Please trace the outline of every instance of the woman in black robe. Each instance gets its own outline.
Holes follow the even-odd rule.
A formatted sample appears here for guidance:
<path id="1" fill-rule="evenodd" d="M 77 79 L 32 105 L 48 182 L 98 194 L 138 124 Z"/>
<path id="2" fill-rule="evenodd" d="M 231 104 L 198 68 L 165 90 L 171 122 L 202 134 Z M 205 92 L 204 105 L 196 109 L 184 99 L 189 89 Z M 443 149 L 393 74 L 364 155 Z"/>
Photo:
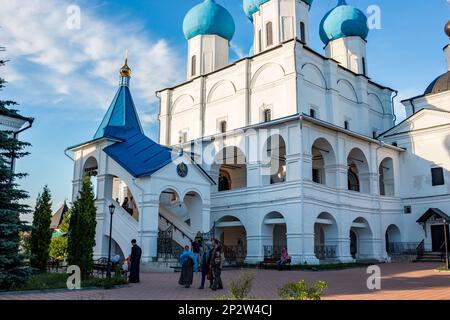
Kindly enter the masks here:
<path id="1" fill-rule="evenodd" d="M 140 269 L 140 264 L 142 251 L 140 247 L 137 244 L 137 242 L 134 238 L 131 243 L 132 243 L 131 260 L 131 265 L 129 278 L 129 282 L 132 283 L 139 283 L 140 281 L 139 277 Z"/>
<path id="2" fill-rule="evenodd" d="M 180 263 L 182 267 L 182 270 L 179 281 L 179 284 L 188 288 L 192 285 L 193 281 L 193 273 L 198 271 L 197 270 L 197 258 L 192 251 L 190 251 L 188 246 L 186 246 L 185 251 L 181 254 L 180 259 Z"/>

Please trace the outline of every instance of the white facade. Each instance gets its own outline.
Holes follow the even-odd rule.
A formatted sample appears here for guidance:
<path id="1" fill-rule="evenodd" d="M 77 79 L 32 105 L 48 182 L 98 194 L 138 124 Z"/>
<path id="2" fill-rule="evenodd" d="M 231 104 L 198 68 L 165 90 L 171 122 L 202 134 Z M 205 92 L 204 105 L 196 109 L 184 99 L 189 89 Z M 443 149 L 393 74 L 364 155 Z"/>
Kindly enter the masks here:
<path id="1" fill-rule="evenodd" d="M 114 229 L 119 247 L 126 247 L 126 239 L 139 236 L 146 262 L 157 259 L 157 233 L 173 223 L 181 233 L 174 237 L 179 245 L 187 244 L 181 234 L 192 236 L 198 231 L 206 232 L 212 229 L 225 246 L 241 252 L 248 263 L 258 263 L 278 247 L 286 247 L 294 263 L 351 262 L 357 260 L 386 261 L 391 244 L 417 247 L 423 239 L 427 250 L 434 250 L 432 225 L 443 221 L 422 225 L 416 222 L 429 208 L 437 208 L 450 215 L 450 91 L 426 95 L 404 102 L 409 119 L 394 127 L 393 99 L 397 91 L 370 81 L 368 74 L 365 39 L 357 37 L 347 37 L 330 41 L 323 56 L 309 48 L 309 6 L 302 1 L 271 0 L 263 4 L 254 16 L 254 55 L 229 64 L 227 41 L 215 35 L 199 35 L 189 40 L 187 82 L 159 91 L 160 105 L 160 144 L 190 151 L 199 167 L 184 156 L 193 174 L 183 179 L 177 176 L 174 163 L 148 178 L 131 179 L 129 173 L 102 152 L 104 141 L 79 147 L 75 151 L 74 199 L 83 174 L 85 160 L 92 156 L 98 161 L 98 245 L 105 236 L 111 190 L 105 188 L 112 175 L 123 179 L 137 200 L 139 218 L 120 215 L 121 223 Z M 437 183 L 431 175 L 442 169 L 445 183 Z M 194 204 L 185 196 L 191 192 L 201 200 Z M 99 245 L 96 252 L 97 256 L 104 254 L 105 246 Z M 162 226 L 158 213 L 165 218 Z M 207 51 L 213 58 L 204 59 Z M 194 60 L 196 73 L 192 72 Z"/>

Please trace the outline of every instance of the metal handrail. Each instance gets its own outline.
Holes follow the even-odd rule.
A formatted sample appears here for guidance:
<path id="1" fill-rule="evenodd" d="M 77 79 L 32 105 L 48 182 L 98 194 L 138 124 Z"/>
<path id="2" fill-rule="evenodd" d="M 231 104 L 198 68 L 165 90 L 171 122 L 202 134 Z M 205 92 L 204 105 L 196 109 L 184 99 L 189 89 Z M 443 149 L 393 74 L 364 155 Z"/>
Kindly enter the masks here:
<path id="1" fill-rule="evenodd" d="M 183 239 L 186 238 L 192 242 L 193 240 L 190 236 L 186 234 L 181 230 L 178 228 L 169 220 L 161 214 L 159 214 L 160 220 L 162 217 L 162 219 L 166 221 L 166 222 L 169 226 L 169 228 L 167 230 L 171 227 L 173 227 L 174 232 L 178 232 L 177 231 L 183 236 Z"/>

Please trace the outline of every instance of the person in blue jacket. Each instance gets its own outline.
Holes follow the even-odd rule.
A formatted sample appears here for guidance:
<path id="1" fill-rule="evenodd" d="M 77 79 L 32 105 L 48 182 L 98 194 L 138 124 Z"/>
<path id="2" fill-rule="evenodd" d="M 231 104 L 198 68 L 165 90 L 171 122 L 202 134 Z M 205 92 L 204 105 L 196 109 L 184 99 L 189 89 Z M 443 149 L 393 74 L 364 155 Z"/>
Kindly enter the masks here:
<path id="1" fill-rule="evenodd" d="M 189 246 L 185 246 L 184 251 L 180 256 L 180 257 L 179 261 L 182 267 L 182 270 L 179 281 L 179 284 L 185 287 L 185 288 L 189 288 L 192 285 L 193 281 L 193 273 L 197 271 L 198 267 L 197 262 L 197 258 L 195 254 L 190 250 Z"/>

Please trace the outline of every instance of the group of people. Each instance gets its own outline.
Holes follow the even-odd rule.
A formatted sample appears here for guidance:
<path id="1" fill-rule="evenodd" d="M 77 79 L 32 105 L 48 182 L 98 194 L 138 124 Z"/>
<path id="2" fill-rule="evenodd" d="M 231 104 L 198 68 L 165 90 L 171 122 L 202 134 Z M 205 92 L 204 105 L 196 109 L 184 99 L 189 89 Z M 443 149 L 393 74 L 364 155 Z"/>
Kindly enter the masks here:
<path id="1" fill-rule="evenodd" d="M 201 284 L 199 289 L 204 289 L 206 280 L 209 280 L 210 288 L 215 291 L 223 289 L 223 284 L 221 278 L 221 273 L 225 259 L 223 248 L 217 239 L 211 239 L 207 241 L 203 241 L 201 234 L 199 232 L 192 243 L 192 248 L 185 246 L 184 250 L 180 257 L 179 261 L 182 267 L 182 271 L 179 280 L 179 284 L 189 289 L 193 282 L 194 272 L 198 272 L 201 271 Z"/>
<path id="2" fill-rule="evenodd" d="M 134 198 L 131 196 L 130 198 L 126 197 L 125 197 L 123 202 L 121 206 L 124 210 L 125 210 L 132 216 L 134 212 L 134 207 L 135 203 L 134 202 Z M 117 198 L 116 200 L 118 202 L 119 202 Z"/>

